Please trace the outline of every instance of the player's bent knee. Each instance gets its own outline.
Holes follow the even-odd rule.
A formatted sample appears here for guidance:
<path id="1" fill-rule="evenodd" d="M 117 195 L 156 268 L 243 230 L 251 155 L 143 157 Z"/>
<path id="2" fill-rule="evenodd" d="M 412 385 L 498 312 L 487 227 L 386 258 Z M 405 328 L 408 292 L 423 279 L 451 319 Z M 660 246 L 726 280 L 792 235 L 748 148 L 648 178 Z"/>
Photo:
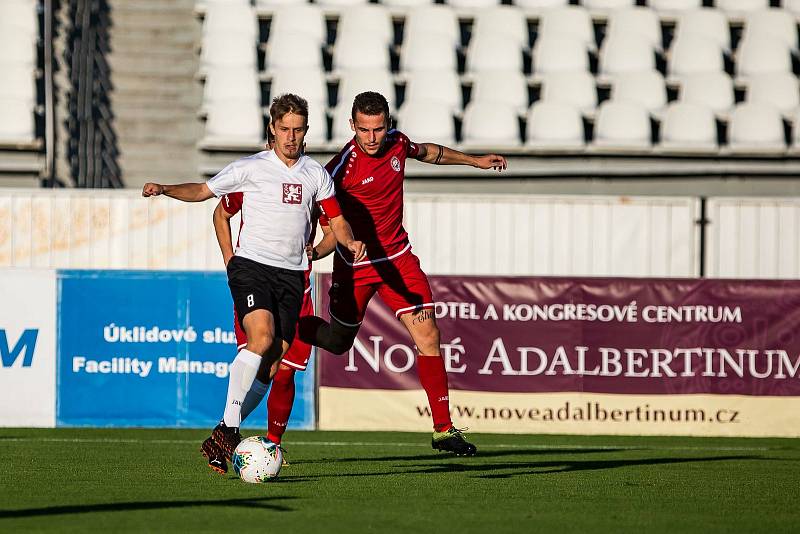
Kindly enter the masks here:
<path id="1" fill-rule="evenodd" d="M 352 332 L 338 332 L 332 336 L 331 342 L 329 346 L 329 351 L 335 354 L 340 355 L 348 351 L 352 346 L 356 337 L 357 331 Z"/>

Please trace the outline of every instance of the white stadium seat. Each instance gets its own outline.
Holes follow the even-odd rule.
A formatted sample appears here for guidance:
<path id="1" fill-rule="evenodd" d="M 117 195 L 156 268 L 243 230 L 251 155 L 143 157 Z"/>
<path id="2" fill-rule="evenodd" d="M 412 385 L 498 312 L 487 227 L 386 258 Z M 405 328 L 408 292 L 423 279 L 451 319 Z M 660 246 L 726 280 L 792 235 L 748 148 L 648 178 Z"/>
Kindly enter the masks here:
<path id="1" fill-rule="evenodd" d="M 617 102 L 611 100 L 601 103 L 596 116 L 593 145 L 598 148 L 625 149 L 645 149 L 651 147 L 651 129 L 650 118 L 647 112 L 642 106 L 627 102 Z"/>
<path id="2" fill-rule="evenodd" d="M 648 111 L 656 114 L 662 111 L 667 104 L 667 92 L 663 76 L 656 70 L 651 71 L 623 73 L 613 76 L 611 98 L 616 101 L 622 101 L 633 102 L 643 106 Z"/>
<path id="3" fill-rule="evenodd" d="M 512 106 L 518 114 L 523 115 L 527 110 L 529 103 L 528 85 L 525 76 L 518 70 L 510 71 L 497 71 L 478 73 L 474 75 L 473 86 L 471 96 L 471 101 L 494 102 Z"/>
<path id="4" fill-rule="evenodd" d="M 614 11 L 609 16 L 606 32 L 606 36 L 618 34 L 637 34 L 642 36 L 651 44 L 653 48 L 659 51 L 663 50 L 662 34 L 661 23 L 655 11 L 644 7 L 631 7 Z"/>
<path id="5" fill-rule="evenodd" d="M 341 71 L 339 79 L 337 102 L 337 107 L 341 106 L 345 106 L 348 110 L 352 108 L 352 104 L 355 96 L 366 91 L 370 91 L 377 92 L 383 95 L 387 100 L 391 110 L 396 109 L 396 100 L 394 82 L 391 74 L 388 70 L 382 69 L 369 69 L 365 70 L 361 70 Z"/>
<path id="6" fill-rule="evenodd" d="M 400 67 L 402 71 L 433 70 L 445 69 L 455 71 L 457 70 L 457 61 L 456 48 L 450 37 L 443 34 L 423 34 L 417 33 L 406 37 L 401 47 L 400 54 Z"/>
<path id="7" fill-rule="evenodd" d="M 679 91 L 679 99 L 684 102 L 698 104 L 710 108 L 714 113 L 726 115 L 733 107 L 735 103 L 733 82 L 726 72 L 718 72 L 700 73 L 683 76 Z"/>
<path id="8" fill-rule="evenodd" d="M 323 8 L 343 11 L 348 8 L 354 6 L 366 4 L 368 3 L 368 0 L 320 0 L 314 3 L 320 4 Z"/>
<path id="9" fill-rule="evenodd" d="M 782 3 L 783 8 L 787 10 L 796 15 L 800 15 L 800 0 L 783 0 Z"/>
<path id="10" fill-rule="evenodd" d="M 569 5 L 569 0 L 514 0 L 514 4 L 521 7 L 526 10 L 538 12 L 541 11 L 546 11 L 558 7 Z"/>
<path id="11" fill-rule="evenodd" d="M 765 9 L 748 13 L 745 18 L 745 24 L 743 38 L 747 40 L 762 35 L 770 36 L 780 40 L 785 43 L 788 48 L 793 49 L 797 49 L 798 45 L 798 35 L 797 22 L 794 15 L 785 10 L 779 9 Z"/>
<path id="12" fill-rule="evenodd" d="M 252 145 L 260 143 L 264 139 L 263 124 L 263 116 L 260 106 L 241 102 L 236 100 L 217 102 L 208 108 L 208 118 L 206 124 L 204 143 L 209 144 L 236 145 Z"/>
<path id="13" fill-rule="evenodd" d="M 218 67 L 238 67 L 255 69 L 257 65 L 257 57 L 256 44 L 250 35 L 222 32 L 205 34 L 202 39 L 202 46 L 200 60 L 201 68 L 208 69 Z"/>
<path id="14" fill-rule="evenodd" d="M 565 6 L 544 11 L 540 17 L 538 31 L 538 40 L 549 38 L 563 38 L 580 41 L 587 49 L 596 50 L 595 33 L 590 15 L 588 11 L 578 6 Z"/>
<path id="15" fill-rule="evenodd" d="M 206 6 L 205 16 L 203 22 L 203 34 L 227 33 L 242 36 L 246 36 L 255 42 L 259 39 L 258 22 L 255 11 L 249 4 L 228 4 L 212 3 Z"/>
<path id="16" fill-rule="evenodd" d="M 365 32 L 368 27 L 368 33 L 373 36 L 379 36 L 382 44 L 388 46 L 393 44 L 394 40 L 393 26 L 390 12 L 387 7 L 377 4 L 365 4 L 353 6 L 343 11 L 339 19 L 337 30 L 337 35 L 356 34 Z M 377 45 L 378 41 L 373 44 Z"/>
<path id="17" fill-rule="evenodd" d="M 583 0 L 582 3 L 586 8 L 595 11 L 599 11 L 606 12 L 618 9 L 622 9 L 636 5 L 636 0 Z"/>
<path id="18" fill-rule="evenodd" d="M 542 102 L 564 104 L 573 109 L 577 109 L 582 113 L 592 113 L 597 106 L 598 100 L 597 90 L 594 77 L 591 73 L 583 71 L 575 72 L 555 72 L 542 76 L 540 98 Z"/>
<path id="19" fill-rule="evenodd" d="M 783 124 L 779 111 L 770 105 L 759 103 L 744 103 L 738 105 L 732 113 L 729 128 L 729 150 L 733 153 L 741 153 L 760 152 L 771 153 L 782 152 L 785 148 L 785 142 Z"/>
<path id="20" fill-rule="evenodd" d="M 680 77 L 691 74 L 711 72 L 722 72 L 724 68 L 724 60 L 723 51 L 718 42 L 709 38 L 691 34 L 682 34 L 673 41 L 669 54 L 668 69 L 670 76 Z"/>
<path id="21" fill-rule="evenodd" d="M 462 107 L 462 90 L 458 74 L 451 70 L 437 70 L 435 71 L 419 71 L 409 73 L 406 83 L 405 96 L 406 100 L 430 100 L 438 102 L 447 107 L 452 112 L 459 111 Z"/>
<path id="22" fill-rule="evenodd" d="M 481 34 L 473 37 L 470 41 L 467 51 L 466 65 L 469 72 L 516 70 L 523 72 L 523 53 L 520 45 L 516 40 L 499 35 L 489 34 Z"/>
<path id="23" fill-rule="evenodd" d="M 22 101 L 14 99 L 0 99 L 0 130 L 0 143 L 28 143 L 33 142 L 35 137 L 34 130 L 34 114 L 33 109 L 29 102 Z"/>
<path id="24" fill-rule="evenodd" d="M 536 40 L 532 53 L 534 74 L 542 75 L 554 72 L 562 72 L 589 71 L 589 54 L 585 44 L 575 38 L 563 37 L 541 37 Z"/>
<path id="25" fill-rule="evenodd" d="M 431 5 L 433 0 L 383 0 L 382 4 L 387 6 L 391 8 L 418 8 L 427 6 Z"/>
<path id="26" fill-rule="evenodd" d="M 607 37 L 602 44 L 599 61 L 601 75 L 613 75 L 625 72 L 648 71 L 654 70 L 656 66 L 655 50 L 650 42 L 645 38 L 636 34 L 615 34 Z"/>
<path id="27" fill-rule="evenodd" d="M 503 5 L 477 10 L 472 32 L 472 39 L 484 35 L 501 35 L 514 40 L 523 48 L 528 48 L 530 43 L 527 22 L 525 17 L 521 10 L 514 6 Z"/>
<path id="28" fill-rule="evenodd" d="M 692 151 L 714 151 L 718 149 L 716 123 L 713 111 L 709 108 L 698 104 L 683 102 L 673 102 L 668 107 L 663 117 L 661 132 L 661 140 L 659 148 L 667 150 Z"/>
<path id="29" fill-rule="evenodd" d="M 416 39 L 418 35 L 442 34 L 450 39 L 452 46 L 459 46 L 461 37 L 458 20 L 454 10 L 444 5 L 427 5 L 411 10 L 406 17 L 404 27 L 404 42 L 410 38 Z"/>
<path id="30" fill-rule="evenodd" d="M 270 101 L 281 94 L 288 93 L 296 94 L 305 98 L 308 102 L 321 103 L 324 107 L 328 102 L 328 95 L 327 84 L 324 72 L 315 68 L 293 69 L 285 68 L 277 70 L 273 73 L 270 89 Z"/>
<path id="31" fill-rule="evenodd" d="M 301 68 L 322 70 L 322 51 L 318 42 L 311 39 L 299 39 L 295 33 L 281 33 L 279 34 L 271 34 L 266 48 L 265 61 L 266 70 L 273 71 L 284 68 L 293 69 Z"/>
<path id="32" fill-rule="evenodd" d="M 0 3 L 0 28 L 3 31 L 10 29 L 18 30 L 22 35 L 27 35 L 30 41 L 35 41 L 39 35 L 39 25 L 37 13 L 37 2 L 25 2 L 5 0 Z"/>
<path id="33" fill-rule="evenodd" d="M 583 121 L 579 110 L 565 103 L 541 101 L 534 104 L 530 109 L 527 115 L 526 147 L 536 149 L 582 149 L 585 144 Z"/>
<path id="34" fill-rule="evenodd" d="M 415 142 L 433 142 L 452 146 L 455 142 L 455 127 L 453 117 L 449 110 L 438 102 L 422 101 L 406 101 L 398 113 L 398 128 Z"/>
<path id="35" fill-rule="evenodd" d="M 473 101 L 465 108 L 463 120 L 463 146 L 468 147 L 516 147 L 521 145 L 518 115 L 512 107 L 495 102 L 489 102 Z"/>
<path id="36" fill-rule="evenodd" d="M 270 35 L 284 35 L 295 34 L 311 39 L 321 46 L 327 44 L 327 29 L 323 11 L 317 4 L 303 4 L 293 5 L 289 4 L 276 7 L 272 15 L 270 30 Z"/>
<path id="37" fill-rule="evenodd" d="M 770 8 L 770 0 L 716 0 L 715 5 L 716 7 L 724 12 L 730 17 L 743 17 L 749 12 Z"/>
<path id="38" fill-rule="evenodd" d="M 743 39 L 736 50 L 736 68 L 738 76 L 745 77 L 758 76 L 766 73 L 781 72 L 791 72 L 792 67 L 791 54 L 790 50 L 783 41 L 768 35 L 750 35 L 747 39 Z"/>
<path id="39" fill-rule="evenodd" d="M 650 8 L 656 10 L 660 15 L 675 16 L 685 11 L 700 8 L 703 4 L 703 0 L 649 0 L 648 5 Z"/>
<path id="40" fill-rule="evenodd" d="M 390 64 L 389 50 L 383 41 L 383 37 L 380 33 L 374 34 L 365 31 L 360 33 L 347 33 L 338 35 L 333 49 L 333 70 L 380 69 L 389 70 Z"/>
<path id="41" fill-rule="evenodd" d="M 500 0 L 448 0 L 447 4 L 457 9 L 465 8 L 467 9 L 492 7 L 500 4 Z"/>
<path id="42" fill-rule="evenodd" d="M 244 67 L 222 67 L 208 70 L 206 75 L 203 96 L 203 105 L 206 110 L 219 102 L 237 100 L 260 106 L 260 88 L 255 69 Z"/>
<path id="43" fill-rule="evenodd" d="M 255 5 L 257 9 L 262 10 L 272 10 L 277 7 L 291 5 L 304 5 L 306 2 L 306 0 L 255 0 Z M 249 2 L 249 0 L 242 0 L 246 2 Z"/>
<path id="44" fill-rule="evenodd" d="M 339 105 L 335 110 L 333 114 L 333 121 L 331 131 L 331 142 L 337 144 L 337 145 L 345 143 L 353 137 L 354 133 L 351 128 L 349 123 L 351 116 L 352 106 L 343 105 Z"/>
<path id="45" fill-rule="evenodd" d="M 772 73 L 753 77 L 748 84 L 746 102 L 757 102 L 769 104 L 775 107 L 786 116 L 792 116 L 800 106 L 800 87 L 796 76 L 791 73 Z"/>
<path id="46" fill-rule="evenodd" d="M 33 69 L 37 63 L 37 50 L 36 43 L 30 37 L 24 29 L 13 27 L 9 27 L 0 32 L 0 64 L 4 65 L 13 64 L 24 66 Z"/>
<path id="47" fill-rule="evenodd" d="M 305 139 L 306 145 L 312 148 L 316 146 L 323 145 L 328 143 L 328 131 L 326 111 L 325 103 L 309 101 L 308 120 L 308 124 L 309 128 L 306 134 Z"/>
<path id="48" fill-rule="evenodd" d="M 0 99 L 5 100 L 14 100 L 23 103 L 32 110 L 36 103 L 36 89 L 34 73 L 30 66 L 10 64 L 6 65 L 0 64 L 0 68 L 3 74 L 3 83 L 0 83 Z"/>
<path id="49" fill-rule="evenodd" d="M 677 22 L 675 37 L 677 39 L 682 39 L 689 35 L 694 35 L 708 38 L 718 43 L 721 48 L 727 52 L 731 51 L 731 39 L 729 23 L 727 19 L 721 11 L 713 8 L 706 8 L 686 11 L 681 14 Z"/>

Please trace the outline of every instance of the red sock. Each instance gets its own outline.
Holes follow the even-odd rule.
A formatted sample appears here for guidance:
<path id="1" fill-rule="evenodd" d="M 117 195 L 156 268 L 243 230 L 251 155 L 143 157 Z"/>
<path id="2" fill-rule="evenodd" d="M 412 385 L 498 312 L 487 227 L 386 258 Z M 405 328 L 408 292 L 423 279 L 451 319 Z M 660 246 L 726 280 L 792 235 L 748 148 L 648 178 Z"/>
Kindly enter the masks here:
<path id="1" fill-rule="evenodd" d="M 421 385 L 425 389 L 429 402 L 435 431 L 440 432 L 448 430 L 452 425 L 449 409 L 449 393 L 447 376 L 442 356 L 435 356 L 418 355 L 417 366 Z"/>
<path id="2" fill-rule="evenodd" d="M 267 402 L 268 420 L 268 429 L 267 438 L 274 443 L 280 444 L 283 433 L 284 434 L 290 415 L 295 395 L 294 370 L 280 367 L 273 379 Z"/>

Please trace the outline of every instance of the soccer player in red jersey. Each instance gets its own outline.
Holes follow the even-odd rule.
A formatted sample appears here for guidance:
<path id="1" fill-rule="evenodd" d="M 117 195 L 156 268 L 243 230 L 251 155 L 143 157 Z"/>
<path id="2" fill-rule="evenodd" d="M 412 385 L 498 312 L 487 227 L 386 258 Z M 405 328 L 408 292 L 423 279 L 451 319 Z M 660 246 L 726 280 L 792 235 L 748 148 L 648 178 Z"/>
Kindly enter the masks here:
<path id="1" fill-rule="evenodd" d="M 411 158 L 427 163 L 441 165 L 467 165 L 483 169 L 505 170 L 507 163 L 505 158 L 495 154 L 472 156 L 437 144 L 413 142 L 402 133 L 389 127 L 390 118 L 387 100 L 377 92 L 364 92 L 355 97 L 350 121 L 355 137 L 325 166 L 335 182 L 337 199 L 354 232 L 367 245 L 367 258 L 355 262 L 352 254 L 342 247 L 336 247 L 330 302 L 331 324 L 317 317 L 304 318 L 299 325 L 300 337 L 335 354 L 341 354 L 352 346 L 371 298 L 377 292 L 407 329 L 418 350 L 417 367 L 421 383 L 428 397 L 434 425 L 432 444 L 433 449 L 469 456 L 476 454 L 476 449 L 453 424 L 449 412 L 449 390 L 445 367 L 440 351 L 440 333 L 435 319 L 434 304 L 429 283 L 417 257 L 411 251 L 408 235 L 403 226 L 403 183 L 406 158 Z"/>

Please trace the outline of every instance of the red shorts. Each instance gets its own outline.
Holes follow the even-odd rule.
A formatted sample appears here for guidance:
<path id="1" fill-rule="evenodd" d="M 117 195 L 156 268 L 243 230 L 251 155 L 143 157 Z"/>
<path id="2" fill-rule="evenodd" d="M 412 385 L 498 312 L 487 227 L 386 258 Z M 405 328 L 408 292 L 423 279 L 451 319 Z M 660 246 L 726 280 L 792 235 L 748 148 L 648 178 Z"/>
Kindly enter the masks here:
<path id="1" fill-rule="evenodd" d="M 396 258 L 356 267 L 349 266 L 337 253 L 334 259 L 334 265 L 330 293 L 330 315 L 345 326 L 357 326 L 361 324 L 368 304 L 373 295 L 377 292 L 386 305 L 399 317 L 404 314 L 414 312 L 426 307 L 433 307 L 434 303 L 428 279 L 421 269 L 419 259 L 409 251 Z"/>
<path id="2" fill-rule="evenodd" d="M 297 332 L 287 352 L 283 357 L 281 363 L 296 370 L 302 371 L 306 370 L 312 347 L 299 339 Z M 314 309 L 310 286 L 306 287 L 300 312 L 300 317 L 314 315 Z M 241 350 L 247 343 L 247 336 L 239 324 L 238 318 L 234 309 L 234 324 L 237 343 L 237 350 Z"/>

